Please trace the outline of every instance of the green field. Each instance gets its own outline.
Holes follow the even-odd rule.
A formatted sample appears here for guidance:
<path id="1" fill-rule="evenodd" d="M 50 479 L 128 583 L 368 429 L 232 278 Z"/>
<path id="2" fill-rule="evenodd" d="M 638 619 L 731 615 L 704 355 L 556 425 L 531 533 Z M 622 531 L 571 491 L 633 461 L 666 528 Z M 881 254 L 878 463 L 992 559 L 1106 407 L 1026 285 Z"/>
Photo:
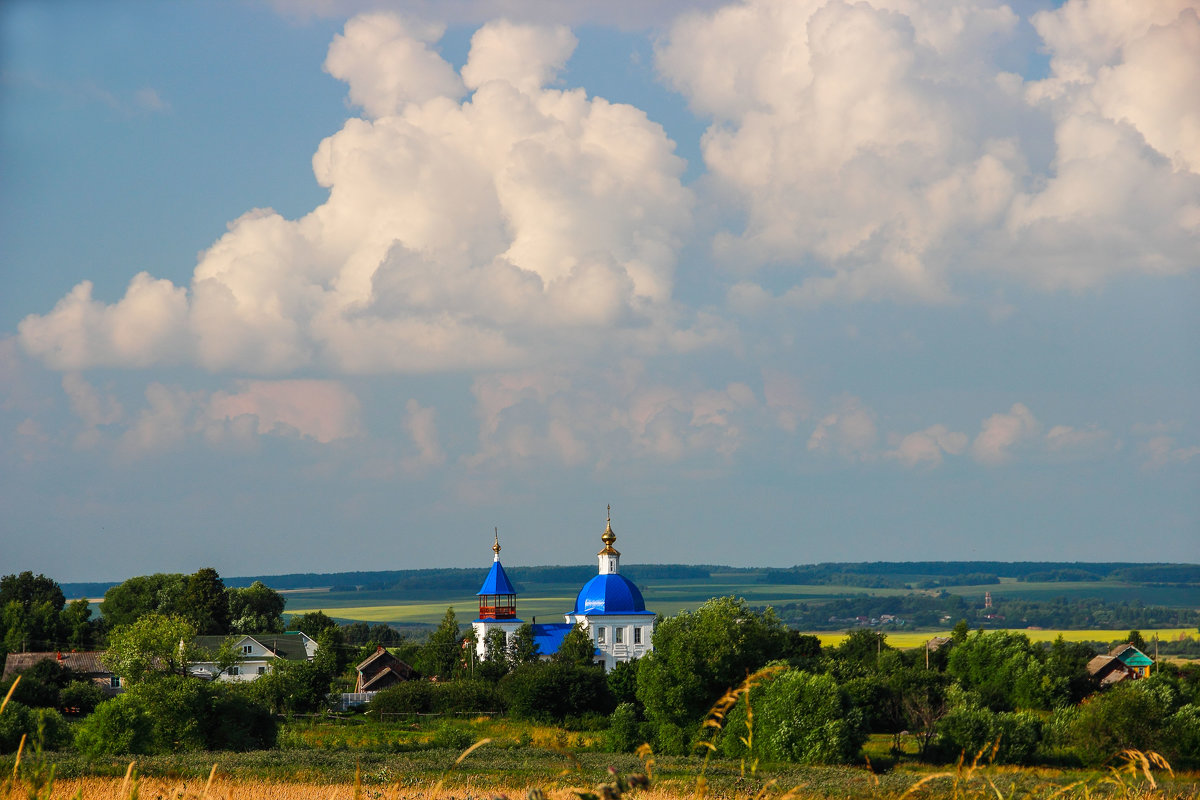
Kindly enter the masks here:
<path id="1" fill-rule="evenodd" d="M 876 588 L 823 584 L 776 584 L 760 582 L 757 573 L 744 571 L 715 571 L 708 580 L 658 580 L 640 585 L 648 608 L 668 616 L 684 611 L 693 610 L 712 597 L 732 595 L 743 597 L 754 606 L 780 606 L 797 602 L 819 602 L 855 596 L 894 597 L 910 595 L 919 590 L 899 588 Z M 297 614 L 320 610 L 339 620 L 378 622 L 407 625 L 439 623 L 447 607 L 453 607 L 461 623 L 474 617 L 477 601 L 472 592 L 435 590 L 407 591 L 333 591 L 317 589 L 286 591 L 286 614 Z M 1005 578 L 994 584 L 946 587 L 946 591 L 969 599 L 978 598 L 980 602 L 987 591 L 995 598 L 1038 600 L 1096 598 L 1112 601 L 1138 601 L 1143 604 L 1191 608 L 1200 607 L 1200 593 L 1194 587 L 1147 585 L 1110 581 L 1025 583 Z M 529 583 L 518 597 L 518 615 L 525 620 L 557 621 L 572 608 L 579 584 Z M 487 572 L 480 569 L 481 583 Z M 915 584 L 922 576 L 911 576 Z"/>

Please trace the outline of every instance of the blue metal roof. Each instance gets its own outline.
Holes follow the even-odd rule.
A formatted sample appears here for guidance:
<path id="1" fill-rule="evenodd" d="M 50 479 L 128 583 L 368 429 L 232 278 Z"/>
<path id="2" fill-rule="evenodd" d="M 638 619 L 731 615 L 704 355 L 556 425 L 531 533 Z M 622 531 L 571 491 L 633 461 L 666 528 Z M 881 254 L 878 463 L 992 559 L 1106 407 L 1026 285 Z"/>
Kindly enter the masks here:
<path id="1" fill-rule="evenodd" d="M 636 585 L 619 574 L 602 574 L 594 577 L 582 588 L 577 597 L 574 613 L 585 615 L 617 615 L 640 614 L 654 615 L 646 610 L 644 600 Z"/>
<path id="2" fill-rule="evenodd" d="M 494 561 L 493 565 L 477 595 L 515 595 L 516 591 L 509 580 L 504 569 L 499 561 Z"/>
<path id="3" fill-rule="evenodd" d="M 534 641 L 540 655 L 552 655 L 558 652 L 564 638 L 575 626 L 568 623 L 555 623 L 543 624 L 539 623 L 532 625 Z"/>

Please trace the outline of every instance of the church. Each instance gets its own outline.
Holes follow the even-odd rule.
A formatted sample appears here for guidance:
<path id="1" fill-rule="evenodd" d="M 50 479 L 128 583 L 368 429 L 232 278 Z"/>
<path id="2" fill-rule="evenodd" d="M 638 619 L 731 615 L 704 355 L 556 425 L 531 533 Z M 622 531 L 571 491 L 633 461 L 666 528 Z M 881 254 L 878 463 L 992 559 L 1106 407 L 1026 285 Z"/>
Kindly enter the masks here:
<path id="1" fill-rule="evenodd" d="M 611 526 L 611 506 L 607 526 L 601 537 L 604 547 L 598 554 L 598 573 L 579 590 L 573 610 L 564 613 L 565 623 L 532 624 L 534 640 L 541 656 L 548 657 L 556 652 L 569 631 L 578 623 L 591 637 L 596 650 L 596 661 L 609 670 L 616 664 L 638 658 L 651 650 L 655 613 L 646 610 L 642 594 L 635 584 L 619 573 L 620 554 L 613 546 L 617 538 Z M 479 602 L 479 616 L 472 624 L 476 637 L 479 658 L 486 658 L 487 633 L 498 629 L 504 631 L 509 644 L 515 631 L 525 623 L 516 616 L 516 592 L 500 561 L 500 545 L 497 531 L 493 546 L 494 558 L 492 566 L 477 595 Z"/>

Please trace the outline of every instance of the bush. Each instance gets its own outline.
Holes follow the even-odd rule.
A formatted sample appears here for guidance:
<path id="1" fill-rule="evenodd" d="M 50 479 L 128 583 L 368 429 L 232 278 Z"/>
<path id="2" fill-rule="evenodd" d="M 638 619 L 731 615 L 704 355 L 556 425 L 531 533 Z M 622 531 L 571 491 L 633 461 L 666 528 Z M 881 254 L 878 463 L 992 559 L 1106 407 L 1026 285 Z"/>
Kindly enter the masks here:
<path id="1" fill-rule="evenodd" d="M 52 750 L 57 749 L 69 743 L 70 737 L 66 722 L 58 712 L 51 708 L 30 708 L 21 703 L 10 701 L 0 719 L 0 753 L 15 752 L 20 746 L 20 742 L 23 735 L 27 737 L 25 748 L 32 748 L 39 740 L 45 749 Z"/>
<path id="2" fill-rule="evenodd" d="M 208 750 L 221 750 L 244 751 L 268 749 L 275 747 L 277 735 L 277 723 L 269 709 L 254 700 L 250 694 L 241 687 L 216 684 L 210 723 L 207 727 L 206 746 Z"/>
<path id="3" fill-rule="evenodd" d="M 1081 706 L 1072 726 L 1068 740 L 1085 764 L 1099 764 L 1123 749 L 1161 750 L 1166 730 L 1164 710 L 1153 692 L 1144 691 L 1135 683 L 1125 682 L 1095 697 Z"/>
<path id="4" fill-rule="evenodd" d="M 379 712 L 397 714 L 431 713 L 433 705 L 433 684 L 426 681 L 408 681 L 379 691 L 368 703 L 367 710 L 372 713 Z"/>
<path id="5" fill-rule="evenodd" d="M 107 699 L 101 688 L 92 682 L 76 681 L 70 683 L 58 692 L 58 706 L 62 709 L 85 716 L 93 712 L 98 705 Z"/>
<path id="6" fill-rule="evenodd" d="M 962 706 L 953 710 L 938 723 L 938 736 L 933 756 L 952 761 L 961 755 L 968 763 L 981 753 L 980 760 L 985 763 L 1022 764 L 1032 763 L 1043 740 L 1043 720 L 1035 714 L 1028 712 L 996 713 L 977 706 Z"/>
<path id="7" fill-rule="evenodd" d="M 610 716 L 608 729 L 605 738 L 605 748 L 611 752 L 631 752 L 642 743 L 636 706 L 629 702 L 620 703 Z"/>
<path id="8" fill-rule="evenodd" d="M 832 677 L 790 669 L 768 682 L 755 685 L 748 698 L 742 695 L 728 715 L 715 743 L 724 755 L 735 758 L 751 757 L 811 764 L 845 763 L 855 758 L 865 738 L 862 712 L 854 707 Z M 754 728 L 750 736 L 748 711 L 752 706 Z"/>
<path id="9" fill-rule="evenodd" d="M 470 732 L 449 722 L 443 722 L 434 732 L 429 742 L 433 747 L 457 750 L 463 750 L 475 742 L 474 738 Z"/>
<path id="10" fill-rule="evenodd" d="M 603 668 L 561 663 L 533 663 L 519 666 L 500 681 L 497 687 L 511 714 L 517 718 L 547 722 L 560 722 L 569 716 L 582 716 L 589 713 L 610 714 L 615 706 L 609 691 Z"/>
<path id="11" fill-rule="evenodd" d="M 1044 724 L 1039 716 L 1030 712 L 1016 712 L 997 715 L 999 746 L 995 759 L 997 763 L 1012 764 L 1031 764 L 1035 762 L 1037 753 L 1043 739 Z"/>
<path id="12" fill-rule="evenodd" d="M 1191 704 L 1183 706 L 1167 720 L 1169 759 L 1178 766 L 1196 767 L 1200 765 L 1200 707 Z"/>
<path id="13" fill-rule="evenodd" d="M 997 726 L 994 713 L 985 708 L 974 706 L 964 706 L 953 709 L 937 723 L 936 751 L 930 754 L 945 760 L 953 760 L 961 756 L 969 763 L 982 751 L 991 747 L 996 738 L 994 732 Z"/>
<path id="14" fill-rule="evenodd" d="M 10 700 L 5 709 L 4 714 L 0 715 L 0 753 L 9 753 L 14 752 L 18 749 L 22 735 L 32 735 L 34 731 L 34 716 L 30 708 L 23 703 Z"/>
<path id="15" fill-rule="evenodd" d="M 136 685 L 128 692 L 102 704 L 78 726 L 75 739 L 80 752 L 92 758 L 126 753 L 141 754 L 203 750 L 247 750 L 273 747 L 276 739 L 276 723 L 269 710 L 253 698 L 248 687 L 234 687 L 219 683 L 211 684 L 180 676 L 164 676 Z"/>
<path id="16" fill-rule="evenodd" d="M 504 710 L 504 702 L 496 688 L 485 681 L 475 680 L 459 680 L 440 683 L 421 681 L 411 681 L 399 684 L 379 692 L 368 704 L 367 711 L 397 714 L 444 713 L 468 713 Z"/>
<path id="17" fill-rule="evenodd" d="M 153 752 L 156 738 L 154 721 L 146 709 L 137 699 L 125 694 L 101 704 L 96 710 L 75 728 L 75 747 L 88 758 L 98 758 L 122 754 L 147 754 Z"/>

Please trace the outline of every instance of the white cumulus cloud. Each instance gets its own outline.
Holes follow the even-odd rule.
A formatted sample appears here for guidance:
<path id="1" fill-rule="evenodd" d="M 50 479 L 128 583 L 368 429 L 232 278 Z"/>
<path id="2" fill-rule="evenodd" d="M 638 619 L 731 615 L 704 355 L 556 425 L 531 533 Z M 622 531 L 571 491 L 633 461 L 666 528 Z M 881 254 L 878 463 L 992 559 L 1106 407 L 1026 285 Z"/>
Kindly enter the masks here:
<path id="1" fill-rule="evenodd" d="M 1114 0 L 1074 0 L 1032 19 L 1051 57 L 1052 76 L 1031 84 L 1002 67 L 1007 49 L 1018 43 L 1018 17 L 1002 2 L 889 0 L 744 0 L 713 11 L 682 16 L 657 50 L 658 67 L 699 113 L 713 118 L 702 143 L 714 202 L 737 217 L 713 237 L 714 251 L 742 276 L 729 293 L 734 308 L 752 313 L 775 301 L 797 306 L 834 299 L 903 298 L 936 303 L 955 299 L 970 274 L 986 273 L 1048 288 L 1097 286 L 1121 272 L 1174 273 L 1193 268 L 1200 241 L 1200 112 L 1197 0 L 1145 3 Z M 792 285 L 768 290 L 753 275 L 764 264 L 792 270 Z"/>
<path id="2" fill-rule="evenodd" d="M 971 455 L 979 462 L 986 465 L 1000 465 L 1012 459 L 1014 448 L 1035 436 L 1040 428 L 1039 424 L 1029 409 L 1021 403 L 1015 403 L 1007 413 L 996 413 L 984 420 L 980 431 L 971 446 Z"/>
<path id="3" fill-rule="evenodd" d="M 874 450 L 878 435 L 874 412 L 855 397 L 849 395 L 839 401 L 835 410 L 822 418 L 808 439 L 807 448 L 811 451 L 834 454 L 851 461 L 860 460 L 865 461 L 872 460 L 875 456 Z"/>
<path id="4" fill-rule="evenodd" d="M 921 466 L 933 467 L 942 464 L 944 453 L 955 455 L 961 454 L 967 446 L 968 438 L 966 434 L 949 430 L 945 425 L 937 424 L 925 429 L 900 437 L 895 435 L 894 448 L 883 453 L 886 458 L 894 459 L 911 468 Z"/>
<path id="5" fill-rule="evenodd" d="M 268 208 L 248 211 L 199 260 L 188 288 L 140 274 L 115 305 L 94 300 L 85 281 L 46 315 L 30 315 L 19 326 L 24 349 L 58 369 L 196 362 L 210 370 L 272 375 L 313 366 L 348 372 L 423 371 L 517 365 L 549 353 L 594 349 L 672 350 L 711 336 L 716 327 L 697 321 L 697 332 L 671 300 L 676 254 L 691 220 L 692 196 L 680 181 L 684 165 L 661 127 L 637 108 L 547 86 L 576 46 L 567 29 L 490 22 L 477 32 L 461 78 L 432 48 L 441 30 L 410 23 L 390 14 L 373 13 L 351 19 L 331 47 L 325 67 L 350 85 L 350 99 L 368 112 L 322 142 L 312 160 L 316 180 L 329 189 L 329 200 L 300 219 L 288 220 Z"/>
<path id="6" fill-rule="evenodd" d="M 338 382 L 319 380 L 284 380 L 280 381 L 241 381 L 236 392 L 215 392 L 208 401 L 206 415 L 213 420 L 232 421 L 242 417 L 254 418 L 254 431 L 259 434 L 283 434 L 292 433 L 324 443 L 361 434 L 360 405 L 356 396 Z"/>

